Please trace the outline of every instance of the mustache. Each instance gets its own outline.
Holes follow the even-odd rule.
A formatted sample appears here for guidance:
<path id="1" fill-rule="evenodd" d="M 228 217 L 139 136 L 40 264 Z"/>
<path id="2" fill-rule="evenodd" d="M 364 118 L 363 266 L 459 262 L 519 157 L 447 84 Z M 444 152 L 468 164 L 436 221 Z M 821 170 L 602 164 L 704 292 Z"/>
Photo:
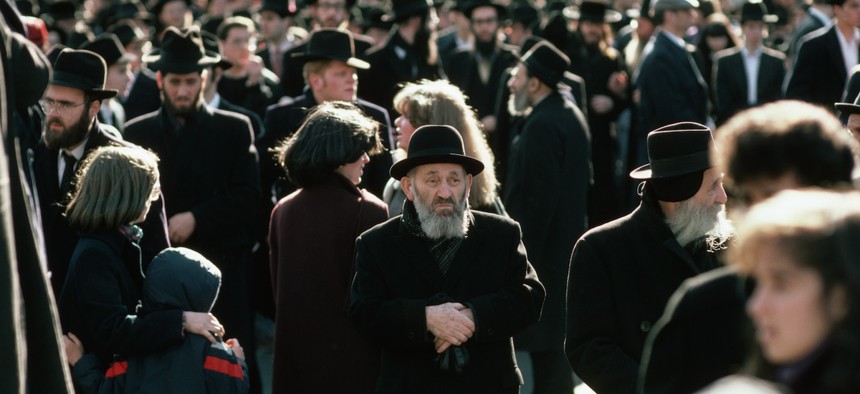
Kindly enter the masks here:
<path id="1" fill-rule="evenodd" d="M 433 202 L 433 205 L 446 204 L 455 204 L 455 201 L 453 197 L 445 198 L 436 197 Z"/>

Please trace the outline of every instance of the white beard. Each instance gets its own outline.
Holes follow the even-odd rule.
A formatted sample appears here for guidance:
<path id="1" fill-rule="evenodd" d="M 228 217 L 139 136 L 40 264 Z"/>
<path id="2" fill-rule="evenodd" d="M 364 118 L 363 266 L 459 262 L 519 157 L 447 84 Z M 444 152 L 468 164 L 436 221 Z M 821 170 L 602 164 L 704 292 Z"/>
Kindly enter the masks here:
<path id="1" fill-rule="evenodd" d="M 691 198 L 681 203 L 672 218 L 665 220 L 681 246 L 685 246 L 703 238 L 711 251 L 722 249 L 726 247 L 726 241 L 732 236 L 734 231 L 732 223 L 726 217 L 724 204 L 715 204 L 709 207 L 701 206 Z"/>
<path id="2" fill-rule="evenodd" d="M 455 209 L 451 212 L 439 213 L 435 212 L 431 204 L 425 203 L 417 193 L 413 184 L 410 189 L 415 197 L 413 202 L 422 228 L 426 235 L 432 239 L 443 239 L 459 237 L 460 238 L 465 237 L 468 227 L 468 222 L 466 219 L 468 204 L 464 189 L 464 195 L 459 199 L 459 203 L 455 201 L 453 205 Z"/>

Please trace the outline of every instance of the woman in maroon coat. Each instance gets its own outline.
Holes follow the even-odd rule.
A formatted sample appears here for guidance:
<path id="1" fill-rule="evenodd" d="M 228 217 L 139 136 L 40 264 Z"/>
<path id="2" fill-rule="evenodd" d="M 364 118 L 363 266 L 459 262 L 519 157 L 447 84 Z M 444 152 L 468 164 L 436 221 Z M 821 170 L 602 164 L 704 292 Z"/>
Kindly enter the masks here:
<path id="1" fill-rule="evenodd" d="M 386 220 L 388 216 L 386 205 L 378 198 L 365 190 L 356 188 L 369 155 L 381 151 L 377 130 L 378 124 L 365 116 L 351 104 L 339 102 L 326 102 L 314 108 L 301 128 L 279 148 L 279 160 L 286 170 L 289 177 L 300 189 L 281 200 L 272 211 L 269 234 L 270 262 L 276 306 L 276 320 L 273 392 L 320 393 L 372 393 L 379 370 L 378 350 L 361 338 L 348 319 L 347 313 L 349 289 L 354 275 L 355 238 L 367 229 Z"/>

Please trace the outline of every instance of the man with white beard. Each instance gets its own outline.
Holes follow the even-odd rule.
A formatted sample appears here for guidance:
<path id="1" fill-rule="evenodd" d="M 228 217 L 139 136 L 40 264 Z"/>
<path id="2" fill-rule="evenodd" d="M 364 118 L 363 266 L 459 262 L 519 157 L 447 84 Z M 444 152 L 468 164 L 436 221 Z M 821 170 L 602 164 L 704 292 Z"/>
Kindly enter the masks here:
<path id="1" fill-rule="evenodd" d="M 483 392 L 518 393 L 523 380 L 514 357 L 512 337 L 537 321 L 541 313 L 545 292 L 528 260 L 517 223 L 502 216 L 469 210 L 468 199 L 472 178 L 485 168 L 481 161 L 465 155 L 460 133 L 451 126 L 426 125 L 416 130 L 409 144 L 408 157 L 391 166 L 391 176 L 399 180 L 407 197 L 402 214 L 363 233 L 356 241 L 355 277 L 350 296 L 349 314 L 361 333 L 382 350 L 377 392 L 468 393 Z"/>
<path id="2" fill-rule="evenodd" d="M 649 163 L 631 172 L 630 177 L 644 181 L 639 186 L 642 203 L 631 214 L 589 231 L 575 245 L 571 262 L 569 290 L 568 331 L 566 350 L 571 365 L 584 382 L 597 392 L 635 393 L 639 365 L 648 332 L 660 317 L 669 298 L 685 279 L 718 267 L 718 251 L 724 250 L 733 229 L 725 217 L 724 208 L 727 198 L 722 182 L 722 175 L 710 160 L 709 151 L 713 143 L 711 132 L 706 126 L 689 121 L 662 127 L 648 134 Z"/>

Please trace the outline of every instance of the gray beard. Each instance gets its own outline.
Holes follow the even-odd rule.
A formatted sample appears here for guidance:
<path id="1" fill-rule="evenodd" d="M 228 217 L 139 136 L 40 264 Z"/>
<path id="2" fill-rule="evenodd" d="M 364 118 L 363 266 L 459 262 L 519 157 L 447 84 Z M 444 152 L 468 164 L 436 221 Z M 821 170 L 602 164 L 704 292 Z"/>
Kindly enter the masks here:
<path id="1" fill-rule="evenodd" d="M 527 94 L 524 92 L 511 92 L 508 102 L 508 109 L 511 115 L 516 116 L 527 116 L 530 105 Z"/>
<path id="2" fill-rule="evenodd" d="M 455 203 L 453 212 L 441 214 L 436 213 L 431 204 L 426 204 L 416 192 L 413 184 L 412 186 L 412 193 L 416 196 L 413 201 L 422 229 L 427 236 L 432 239 L 462 238 L 466 235 L 468 228 L 468 222 L 466 219 L 468 201 L 465 197 L 465 190 L 459 204 Z"/>
<path id="3" fill-rule="evenodd" d="M 733 227 L 730 221 L 726 218 L 724 205 L 718 204 L 707 207 L 697 204 L 692 198 L 681 202 L 673 217 L 665 220 L 680 245 L 686 246 L 694 242 L 702 240 L 708 244 L 708 249 L 713 251 L 725 248 L 728 240 L 733 234 Z"/>

